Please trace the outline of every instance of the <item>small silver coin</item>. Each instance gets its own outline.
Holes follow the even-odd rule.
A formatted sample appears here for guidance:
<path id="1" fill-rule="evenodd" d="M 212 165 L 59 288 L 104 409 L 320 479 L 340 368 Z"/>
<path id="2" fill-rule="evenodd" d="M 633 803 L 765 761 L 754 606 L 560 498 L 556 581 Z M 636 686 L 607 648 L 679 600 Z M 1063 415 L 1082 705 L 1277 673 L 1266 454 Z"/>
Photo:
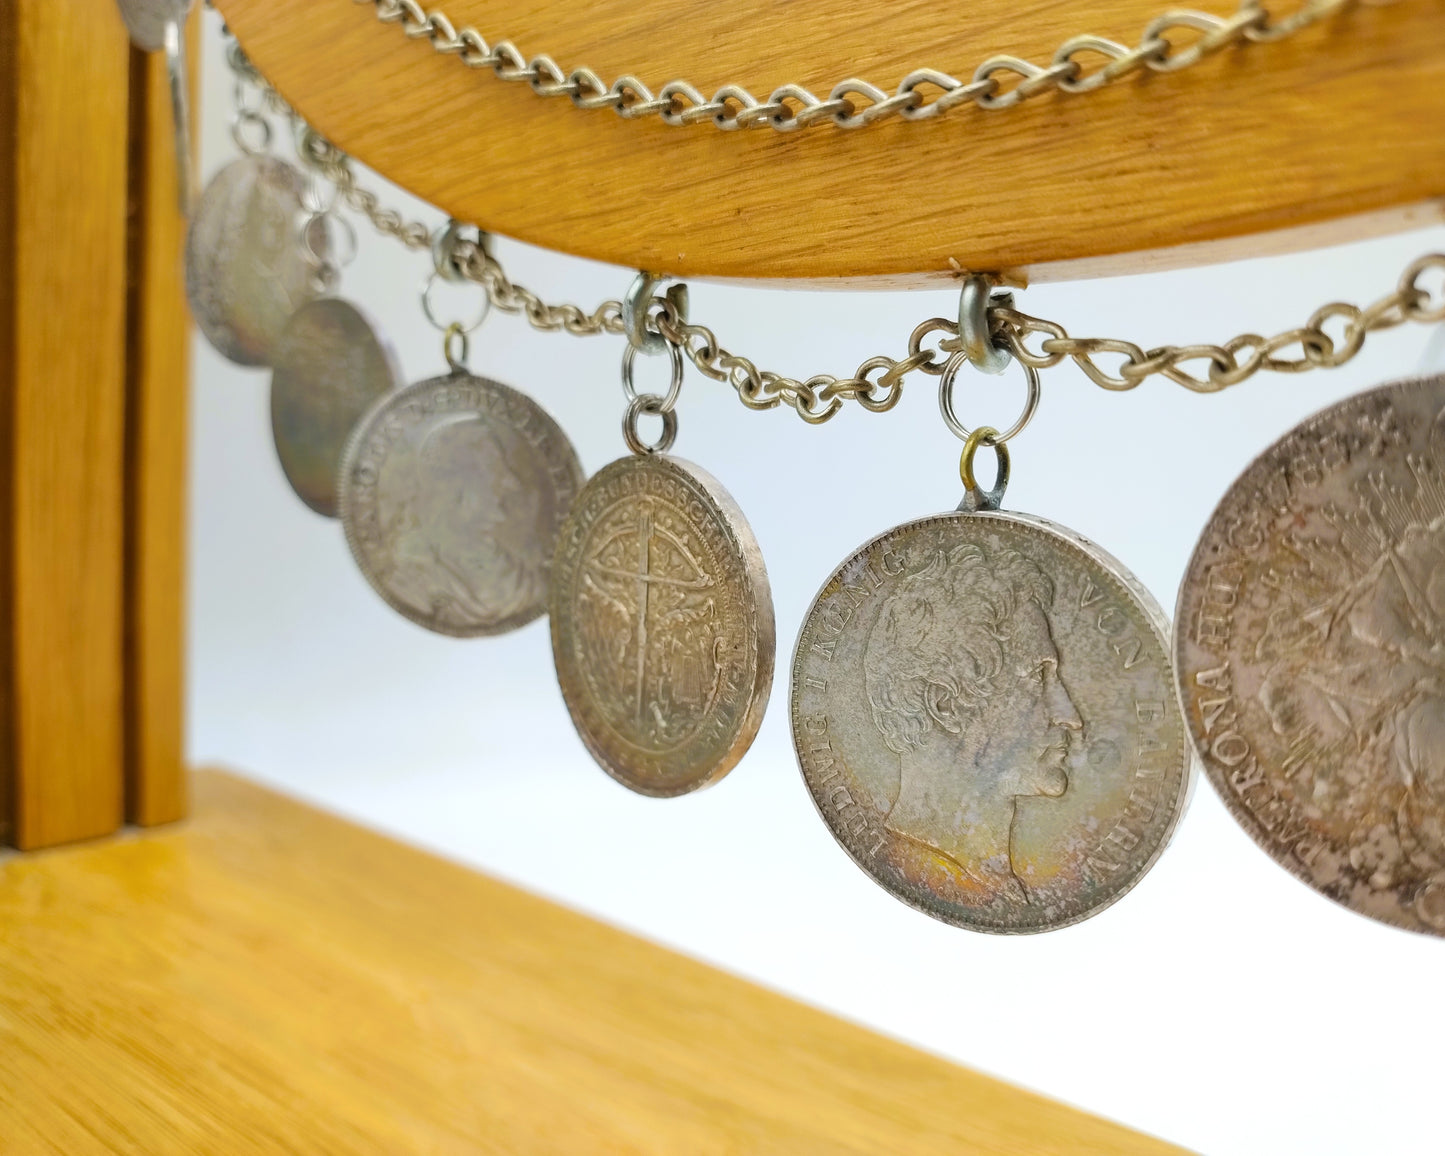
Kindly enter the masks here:
<path id="1" fill-rule="evenodd" d="M 318 295 L 311 270 L 298 235 L 304 180 L 294 167 L 273 157 L 257 155 L 232 161 L 210 181 L 192 215 L 185 252 L 186 289 L 193 316 L 205 337 L 224 357 L 246 366 L 268 365 L 275 344 L 296 308 Z"/>
<path id="2" fill-rule="evenodd" d="M 164 47 L 166 26 L 171 23 L 184 24 L 193 0 L 117 0 L 117 4 L 132 42 L 144 52 L 157 52 Z"/>
<path id="3" fill-rule="evenodd" d="M 1237 821 L 1276 861 L 1314 889 L 1360 914 L 1416 932 L 1445 936 L 1445 376 L 1396 383 L 1350 398 L 1309 418 L 1265 451 L 1232 485 L 1204 529 L 1181 586 L 1175 634 L 1176 669 L 1184 715 L 1208 777 Z"/>
<path id="4" fill-rule="evenodd" d="M 772 604 L 763 558 L 744 516 L 719 482 L 693 464 L 660 453 L 621 458 L 600 471 L 581 493 L 559 535 L 553 569 L 551 619 L 554 659 L 563 695 L 580 736 L 601 767 L 629 789 L 655 797 L 671 797 L 711 785 L 735 766 L 757 735 L 771 687 L 775 648 Z"/>
<path id="5" fill-rule="evenodd" d="M 359 567 L 377 592 L 399 613 L 431 631 L 458 637 L 493 635 L 521 627 L 546 611 L 551 560 L 558 530 L 585 478 L 571 442 L 548 413 L 523 393 L 462 371 L 411 385 L 378 401 L 355 428 L 343 456 L 340 478 L 340 513 L 348 542 Z"/>
<path id="6" fill-rule="evenodd" d="M 400 373 L 391 345 L 366 313 L 342 299 L 324 298 L 309 302 L 295 312 L 274 348 L 271 393 L 271 416 L 274 445 L 285 476 L 299 497 L 314 511 L 328 517 L 336 516 L 338 504 L 338 472 L 347 441 L 357 423 L 379 397 L 393 392 L 400 384 Z"/>
<path id="7" fill-rule="evenodd" d="M 1093 916 L 1126 893 L 1158 859 L 1184 810 L 1192 782 L 1192 758 L 1173 690 L 1163 613 L 1128 571 L 1094 544 L 1045 520 L 1014 513 L 949 513 L 901 525 L 862 547 L 838 568 L 815 599 L 800 633 L 792 668 L 791 723 L 802 774 L 823 821 L 858 865 L 894 897 L 949 924 L 992 933 L 1041 932 Z"/>

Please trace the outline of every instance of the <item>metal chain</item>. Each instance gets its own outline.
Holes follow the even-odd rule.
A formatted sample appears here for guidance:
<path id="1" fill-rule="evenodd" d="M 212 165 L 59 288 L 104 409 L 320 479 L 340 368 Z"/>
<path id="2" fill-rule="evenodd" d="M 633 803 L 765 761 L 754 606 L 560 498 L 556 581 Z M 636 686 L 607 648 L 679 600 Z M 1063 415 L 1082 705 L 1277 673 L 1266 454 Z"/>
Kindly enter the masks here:
<path id="1" fill-rule="evenodd" d="M 1097 35 L 1076 35 L 1059 46 L 1045 67 L 1012 55 L 994 55 L 979 65 L 967 82 L 936 69 L 922 68 L 909 73 L 891 94 L 856 76 L 839 82 L 823 100 L 799 84 L 784 84 L 762 100 L 738 84 L 724 85 L 709 100 L 689 81 L 674 78 L 655 94 L 637 76 L 625 75 L 608 84 L 586 66 L 566 71 L 545 53 L 528 59 L 509 39 L 490 44 L 474 27 L 457 28 L 441 10 L 425 10 L 418 0 L 354 0 L 373 5 L 378 21 L 397 25 L 409 39 L 427 39 L 436 53 L 453 55 L 467 68 L 491 71 L 500 80 L 525 83 L 540 97 L 566 97 L 579 109 L 610 109 L 628 120 L 655 116 L 672 127 L 708 123 L 725 130 L 765 126 L 784 133 L 824 123 L 854 129 L 896 116 L 908 121 L 930 119 L 966 103 L 985 110 L 1009 109 L 1030 98 L 1053 91 L 1074 94 L 1092 92 L 1138 72 L 1178 72 L 1232 46 L 1275 42 L 1365 2 L 1377 7 L 1394 0 L 1305 0 L 1295 12 L 1278 18 L 1259 0 L 1242 0 L 1234 14 L 1224 18 L 1192 10 L 1168 10 L 1149 23 L 1134 48 Z"/>
<path id="2" fill-rule="evenodd" d="M 1048 369 L 1071 357 L 1098 386 L 1115 391 L 1129 390 L 1158 374 L 1199 393 L 1217 392 L 1263 371 L 1292 373 L 1342 365 L 1359 353 L 1368 334 L 1403 324 L 1445 322 L 1445 254 L 1427 254 L 1408 265 L 1393 291 L 1366 307 L 1334 302 L 1317 309 L 1305 325 L 1271 337 L 1243 333 L 1222 345 L 1163 346 L 1148 350 L 1117 338 L 1072 338 L 1062 325 L 1028 315 L 1001 301 L 987 308 L 990 332 L 1028 367 Z M 960 349 L 958 321 L 932 317 L 915 328 L 903 358 L 880 355 L 865 360 L 850 378 L 821 374 L 800 380 L 758 367 L 754 361 L 724 349 L 710 328 L 684 319 L 668 297 L 654 297 L 648 320 L 667 340 L 680 348 L 704 376 L 731 384 L 746 407 L 761 410 L 786 405 L 812 425 L 830 420 L 849 399 L 876 413 L 897 405 L 905 378 L 914 371 L 941 376 L 952 352 Z M 239 77 L 259 87 L 266 104 L 296 124 L 299 159 L 334 185 L 345 204 L 364 215 L 379 232 L 417 250 L 430 247 L 434 231 L 421 221 L 409 221 L 356 181 L 349 156 L 303 122 L 232 43 L 228 59 Z M 458 270 L 484 288 L 495 309 L 524 316 L 534 329 L 582 335 L 626 334 L 621 301 L 607 299 L 589 313 L 572 303 L 551 304 L 511 280 L 485 244 L 458 237 L 451 252 Z M 1100 354 L 1119 355 L 1121 362 L 1112 374 L 1094 359 Z M 1441 281 L 1433 291 L 1421 283 L 1432 274 Z M 932 348 L 924 344 L 935 333 L 943 336 Z M 1028 340 L 1042 334 L 1044 339 L 1031 349 Z"/>

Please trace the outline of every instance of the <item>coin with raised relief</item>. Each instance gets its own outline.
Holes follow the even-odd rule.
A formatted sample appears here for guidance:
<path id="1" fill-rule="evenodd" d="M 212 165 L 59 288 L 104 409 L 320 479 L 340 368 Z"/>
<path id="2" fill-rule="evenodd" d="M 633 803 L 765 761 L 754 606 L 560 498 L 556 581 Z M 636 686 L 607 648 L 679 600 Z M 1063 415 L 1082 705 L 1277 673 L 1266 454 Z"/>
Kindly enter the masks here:
<path id="1" fill-rule="evenodd" d="M 378 401 L 353 431 L 343 458 L 340 476 L 340 512 L 348 543 L 363 574 L 388 604 L 415 623 L 442 634 L 463 637 L 499 634 L 525 625 L 546 611 L 552 552 L 560 525 L 585 478 L 575 452 L 561 428 L 539 405 L 517 390 L 461 370 L 409 386 Z"/>
<path id="2" fill-rule="evenodd" d="M 705 787 L 725 775 L 740 759 L 758 732 L 771 685 L 774 659 L 774 621 L 768 580 L 760 551 L 740 510 L 717 481 L 694 465 L 661 453 L 617 460 L 593 477 L 575 504 L 557 540 L 550 613 L 555 664 L 564 699 L 584 743 L 603 769 L 634 792 L 667 798 Z"/>
<path id="3" fill-rule="evenodd" d="M 1093 543 L 1042 519 L 1015 513 L 960 511 L 903 524 L 866 544 L 834 571 L 807 614 L 793 657 L 790 724 L 803 776 L 824 823 L 856 863 L 891 895 L 944 922 L 986 933 L 1028 933 L 1060 928 L 1094 915 L 1126 893 L 1160 856 L 1185 806 L 1192 779 L 1192 758 L 1173 688 L 1164 615 L 1135 578 Z"/>
<path id="4" fill-rule="evenodd" d="M 1176 667 L 1184 716 L 1209 778 L 1234 817 L 1274 859 L 1316 890 L 1359 913 L 1413 931 L 1445 936 L 1445 376 L 1392 384 L 1351 398 L 1312 416 L 1266 450 L 1231 486 L 1203 532 L 1180 590 L 1175 637 Z"/>
<path id="5" fill-rule="evenodd" d="M 312 269 L 297 233 L 302 211 L 303 178 L 293 166 L 270 156 L 245 156 L 226 165 L 208 184 L 192 214 L 185 252 L 186 291 L 194 319 L 209 343 L 231 361 L 248 366 L 268 365 L 274 346 L 296 308 L 318 295 Z M 324 238 L 319 243 L 324 257 Z"/>
<path id="6" fill-rule="evenodd" d="M 337 514 L 337 478 L 342 456 L 352 429 L 377 399 L 400 386 L 400 372 L 390 342 L 365 312 L 349 302 L 335 298 L 321 298 L 303 305 L 292 317 L 273 351 L 270 403 L 273 440 L 285 477 L 298 495 L 313 511 L 332 518 Z"/>

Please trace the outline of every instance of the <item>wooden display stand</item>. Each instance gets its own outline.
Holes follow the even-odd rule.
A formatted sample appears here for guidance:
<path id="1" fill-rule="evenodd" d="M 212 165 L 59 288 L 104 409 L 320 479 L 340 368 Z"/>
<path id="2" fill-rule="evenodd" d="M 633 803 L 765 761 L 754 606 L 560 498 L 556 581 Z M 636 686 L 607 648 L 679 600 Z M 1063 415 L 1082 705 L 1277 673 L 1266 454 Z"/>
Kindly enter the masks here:
<path id="1" fill-rule="evenodd" d="M 197 776 L 198 811 L 187 825 L 0 863 L 0 1148 L 7 1152 L 717 1152 L 1164 1153 L 1172 1147 L 911 1050 L 234 779 Z M 458 216 L 537 243 L 637 267 L 708 276 L 920 280 L 960 267 L 1035 278 L 1255 251 L 1266 228 L 1276 248 L 1438 218 L 1445 178 L 1445 6 L 1438 0 L 1356 9 L 1281 44 L 1234 49 L 1178 76 L 1138 77 L 1091 96 L 1046 98 L 1006 114 L 962 109 L 927 125 L 726 134 L 582 113 L 464 69 L 345 1 L 222 0 L 220 7 L 254 61 L 307 118 L 356 156 Z M 0 833 L 26 851 L 182 817 L 182 605 L 187 338 L 163 64 L 130 51 L 111 0 L 0 0 Z M 768 0 L 697 6 L 661 24 L 650 6 L 447 0 L 452 18 L 600 72 L 768 89 L 787 80 L 823 90 L 849 74 L 887 83 L 924 64 L 965 72 L 994 51 L 1045 59 L 1064 38 L 1087 31 L 1131 41 L 1157 12 L 1157 0 L 973 4 L 963 34 L 935 3 L 868 1 L 848 11 L 779 9 Z"/>

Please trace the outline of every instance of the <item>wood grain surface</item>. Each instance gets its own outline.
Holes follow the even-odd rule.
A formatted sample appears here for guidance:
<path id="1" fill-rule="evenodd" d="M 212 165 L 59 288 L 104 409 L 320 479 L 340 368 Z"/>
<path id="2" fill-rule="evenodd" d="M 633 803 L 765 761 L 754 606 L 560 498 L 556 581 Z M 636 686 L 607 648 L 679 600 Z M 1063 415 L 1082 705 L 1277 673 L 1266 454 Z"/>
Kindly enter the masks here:
<path id="1" fill-rule="evenodd" d="M 1445 0 L 1401 0 L 1387 7 L 1362 6 L 1280 43 L 1234 48 L 1176 75 L 1139 75 L 1090 95 L 1049 94 L 1002 113 L 962 108 L 927 123 L 892 121 L 852 132 L 821 127 L 790 134 L 624 121 L 609 111 L 584 112 L 463 66 L 376 20 L 372 6 L 345 0 L 219 0 L 217 5 L 255 63 L 317 128 L 382 173 L 461 219 L 546 247 L 625 265 L 688 275 L 781 279 L 864 278 L 903 282 L 947 275 L 952 267 L 1041 278 L 1128 270 L 1132 254 L 1147 253 L 1148 266 L 1242 255 L 1438 219 L 1440 208 L 1418 209 L 1445 191 Z M 737 0 L 727 4 L 578 4 L 573 0 L 438 0 L 433 6 L 495 41 L 510 37 L 526 55 L 549 53 L 566 69 L 587 64 L 607 80 L 631 72 L 655 89 L 681 75 L 708 93 L 731 81 L 762 94 L 791 81 L 825 95 L 836 81 L 856 75 L 890 89 L 909 71 L 927 65 L 968 77 L 981 60 L 1001 52 L 1045 62 L 1064 40 L 1086 31 L 1132 44 L 1167 5 L 1156 0 L 978 0 L 962 8 L 928 0 L 860 0 L 846 7 Z M 1210 0 L 1209 10 L 1228 16 L 1233 0 Z"/>
<path id="2" fill-rule="evenodd" d="M 181 260 L 186 225 L 178 205 L 173 119 L 164 54 L 136 52 L 131 55 L 131 168 L 126 448 L 125 809 L 127 821 L 145 826 L 179 819 L 186 811 L 184 751 L 184 599 L 190 331 Z M 199 16 L 193 15 L 188 31 L 191 62 L 199 60 Z M 196 102 L 192 69 L 192 109 Z"/>
<path id="3" fill-rule="evenodd" d="M 112 0 L 0 0 L 0 430 L 0 762 L 4 767 L 13 841 L 28 849 L 110 832 L 122 821 L 122 522 L 125 353 L 128 42 Z"/>
<path id="4" fill-rule="evenodd" d="M 1181 1150 L 906 1047 L 523 893 L 225 775 L 197 775 L 194 818 L 178 826 L 0 863 L 0 1148 L 9 1156 L 141 1152 L 154 1156 L 211 1154 L 610 1153 L 948 1154 L 955 1156 L 1161 1156 Z"/>

